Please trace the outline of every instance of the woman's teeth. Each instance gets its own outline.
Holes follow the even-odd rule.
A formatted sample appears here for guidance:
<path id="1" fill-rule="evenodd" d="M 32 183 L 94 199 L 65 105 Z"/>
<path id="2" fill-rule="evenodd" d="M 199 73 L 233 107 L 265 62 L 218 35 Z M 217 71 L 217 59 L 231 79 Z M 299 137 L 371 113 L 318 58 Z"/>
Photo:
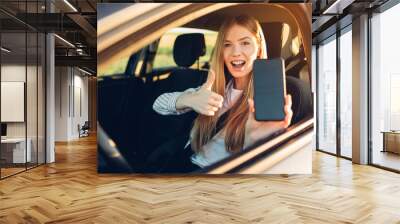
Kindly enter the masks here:
<path id="1" fill-rule="evenodd" d="M 245 63 L 245 61 L 241 60 L 234 60 L 236 61 L 231 61 L 232 66 L 237 67 L 235 68 L 239 68 L 242 67 Z"/>

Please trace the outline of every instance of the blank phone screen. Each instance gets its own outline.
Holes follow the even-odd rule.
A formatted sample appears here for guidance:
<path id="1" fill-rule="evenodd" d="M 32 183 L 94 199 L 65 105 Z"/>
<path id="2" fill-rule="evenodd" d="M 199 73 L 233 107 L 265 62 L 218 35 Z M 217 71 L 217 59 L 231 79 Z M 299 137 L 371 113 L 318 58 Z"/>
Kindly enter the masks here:
<path id="1" fill-rule="evenodd" d="M 275 59 L 258 59 L 254 61 L 253 75 L 254 77 L 254 94 L 255 112 L 255 116 L 256 120 L 264 121 L 273 120 L 283 120 L 285 117 L 284 108 L 285 84 L 284 61 L 280 57 Z"/>

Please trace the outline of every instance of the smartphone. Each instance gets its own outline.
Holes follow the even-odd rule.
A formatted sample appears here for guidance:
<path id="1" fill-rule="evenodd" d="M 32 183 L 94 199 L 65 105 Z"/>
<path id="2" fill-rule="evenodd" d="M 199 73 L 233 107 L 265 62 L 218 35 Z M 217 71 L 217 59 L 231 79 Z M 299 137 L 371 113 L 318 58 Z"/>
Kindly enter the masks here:
<path id="1" fill-rule="evenodd" d="M 255 119 L 258 121 L 271 121 L 284 120 L 285 116 L 284 108 L 286 91 L 285 74 L 284 60 L 281 58 L 275 58 L 273 59 L 256 59 L 253 66 L 254 86 L 254 95 Z"/>

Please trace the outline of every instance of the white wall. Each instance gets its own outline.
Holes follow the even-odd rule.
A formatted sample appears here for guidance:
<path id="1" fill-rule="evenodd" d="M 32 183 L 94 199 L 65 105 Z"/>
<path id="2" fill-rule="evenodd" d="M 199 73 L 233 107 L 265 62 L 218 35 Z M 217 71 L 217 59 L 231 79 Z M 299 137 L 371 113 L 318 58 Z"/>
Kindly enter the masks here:
<path id="1" fill-rule="evenodd" d="M 88 121 L 88 78 L 86 77 L 80 76 L 83 74 L 79 72 L 77 76 L 77 70 L 74 70 L 75 75 L 74 76 L 74 80 L 73 84 L 74 88 L 73 97 L 74 101 L 72 111 L 73 111 L 72 116 L 73 117 L 72 122 L 72 128 L 71 133 L 75 138 L 78 137 L 78 130 L 77 128 L 78 124 L 83 125 L 85 121 Z"/>
<path id="2" fill-rule="evenodd" d="M 55 139 L 57 141 L 67 141 L 79 138 L 78 137 L 78 124 L 83 125 L 88 119 L 88 78 L 83 76 L 84 74 L 75 68 L 69 67 L 56 67 L 55 113 L 56 126 Z"/>
<path id="3" fill-rule="evenodd" d="M 12 64 L 3 64 L 1 67 L 1 77 L 2 81 L 25 81 L 25 63 L 24 65 Z M 30 68 L 28 65 L 28 69 Z"/>
<path id="4" fill-rule="evenodd" d="M 68 91 L 68 87 L 70 82 L 69 69 L 66 67 L 56 67 L 55 70 L 55 141 L 68 141 L 68 119 L 69 115 L 68 110 L 69 105 L 68 100 L 69 100 Z"/>

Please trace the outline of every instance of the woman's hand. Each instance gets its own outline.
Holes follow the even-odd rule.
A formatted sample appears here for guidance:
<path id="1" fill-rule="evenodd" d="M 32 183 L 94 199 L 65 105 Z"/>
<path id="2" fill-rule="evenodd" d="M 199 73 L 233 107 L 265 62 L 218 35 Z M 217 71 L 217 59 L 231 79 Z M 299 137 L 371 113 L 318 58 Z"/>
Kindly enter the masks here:
<path id="1" fill-rule="evenodd" d="M 217 111 L 222 107 L 223 97 L 215 92 L 211 91 L 211 88 L 214 83 L 215 79 L 215 72 L 211 68 L 208 74 L 207 81 L 202 85 L 198 91 L 190 93 L 184 93 L 177 99 L 176 104 L 176 109 L 183 109 L 189 107 L 198 113 L 209 116 L 214 116 Z"/>
<path id="2" fill-rule="evenodd" d="M 293 114 L 291 107 L 292 103 L 291 95 L 285 95 L 285 103 L 284 108 L 285 116 L 284 120 L 280 121 L 259 121 L 255 120 L 255 114 L 254 102 L 251 98 L 248 101 L 250 109 L 250 114 L 248 120 L 246 124 L 246 141 L 249 143 L 258 139 L 266 137 L 275 132 L 282 129 L 286 128 L 290 125 Z"/>

